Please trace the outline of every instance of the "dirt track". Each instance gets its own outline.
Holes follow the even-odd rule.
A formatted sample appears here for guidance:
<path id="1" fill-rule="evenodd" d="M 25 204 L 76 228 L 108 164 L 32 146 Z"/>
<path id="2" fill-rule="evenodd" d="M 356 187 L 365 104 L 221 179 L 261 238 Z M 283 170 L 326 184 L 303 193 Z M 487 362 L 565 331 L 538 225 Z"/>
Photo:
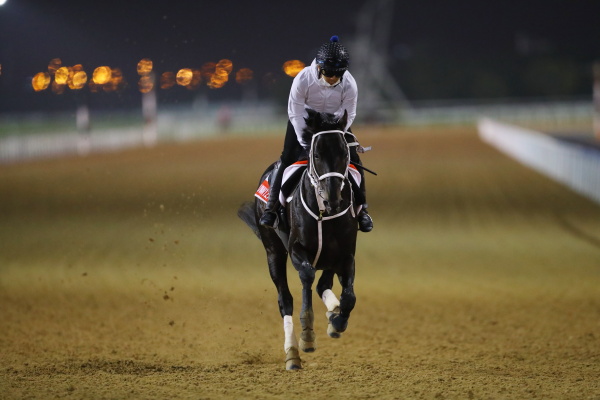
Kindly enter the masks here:
<path id="1" fill-rule="evenodd" d="M 600 207 L 512 161 L 479 142 L 473 129 L 384 131 L 361 129 L 360 140 L 376 149 L 362 159 L 381 176 L 367 176 L 375 231 L 359 236 L 356 285 L 357 303 L 347 332 L 338 340 L 327 338 L 323 303 L 316 302 L 318 352 L 303 355 L 305 369 L 296 373 L 283 370 L 283 328 L 277 311 L 276 292 L 268 275 L 261 244 L 235 216 L 237 205 L 250 199 L 259 174 L 280 150 L 281 138 L 228 139 L 72 159 L 0 167 L 0 399 L 35 398 L 177 398 L 206 399 L 231 398 L 523 399 L 527 398 L 600 399 Z M 300 294 L 297 279 L 290 279 L 297 304 Z"/>

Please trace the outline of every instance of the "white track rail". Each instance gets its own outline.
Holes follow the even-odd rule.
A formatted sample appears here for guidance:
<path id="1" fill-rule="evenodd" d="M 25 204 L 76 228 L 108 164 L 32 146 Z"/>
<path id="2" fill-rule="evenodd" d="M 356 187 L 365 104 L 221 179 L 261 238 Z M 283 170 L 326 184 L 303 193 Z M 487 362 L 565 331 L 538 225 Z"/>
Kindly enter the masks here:
<path id="1" fill-rule="evenodd" d="M 581 144 L 563 141 L 548 135 L 528 129 L 502 123 L 489 119 L 481 119 L 478 124 L 479 134 L 482 140 L 523 164 L 563 184 L 596 202 L 600 204 L 600 150 Z"/>
<path id="2" fill-rule="evenodd" d="M 0 163 L 11 163 L 28 160 L 57 157 L 71 155 L 86 155 L 93 152 L 109 152 L 127 148 L 143 146 L 144 142 L 141 129 L 117 129 L 101 131 L 101 133 L 83 134 L 74 133 L 54 134 L 43 134 L 16 136 L 0 138 Z"/>

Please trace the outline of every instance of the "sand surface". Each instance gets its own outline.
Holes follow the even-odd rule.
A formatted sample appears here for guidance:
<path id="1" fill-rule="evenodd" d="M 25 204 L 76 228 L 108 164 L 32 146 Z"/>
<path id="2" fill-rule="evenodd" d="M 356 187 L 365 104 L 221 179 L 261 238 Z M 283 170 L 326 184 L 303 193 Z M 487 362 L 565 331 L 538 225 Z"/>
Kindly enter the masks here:
<path id="1" fill-rule="evenodd" d="M 362 143 L 375 149 L 363 156 L 363 163 L 380 174 L 366 177 L 375 230 L 358 238 L 356 287 L 357 304 L 343 338 L 333 340 L 326 335 L 325 306 L 315 297 L 317 352 L 303 355 L 304 369 L 295 373 L 284 370 L 283 329 L 261 244 L 236 216 L 236 208 L 251 197 L 261 171 L 279 154 L 283 137 L 226 138 L 78 158 L 40 161 L 0 168 L 0 399 L 49 398 L 96 399 L 314 399 L 337 398 L 360 399 L 600 399 L 600 207 L 552 181 L 512 161 L 479 141 L 473 129 L 364 129 L 357 132 Z M 299 326 L 300 286 L 290 265 L 290 280 L 296 301 L 295 323 Z"/>

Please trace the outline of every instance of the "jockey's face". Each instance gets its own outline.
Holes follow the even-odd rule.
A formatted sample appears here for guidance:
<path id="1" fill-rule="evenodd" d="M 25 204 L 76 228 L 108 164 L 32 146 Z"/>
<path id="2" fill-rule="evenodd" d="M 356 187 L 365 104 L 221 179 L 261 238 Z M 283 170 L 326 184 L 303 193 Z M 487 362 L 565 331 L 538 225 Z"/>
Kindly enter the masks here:
<path id="1" fill-rule="evenodd" d="M 332 74 L 327 73 L 319 67 L 320 74 L 322 75 L 324 79 L 329 85 L 333 85 L 337 83 L 340 79 L 340 76 L 339 76 Z"/>

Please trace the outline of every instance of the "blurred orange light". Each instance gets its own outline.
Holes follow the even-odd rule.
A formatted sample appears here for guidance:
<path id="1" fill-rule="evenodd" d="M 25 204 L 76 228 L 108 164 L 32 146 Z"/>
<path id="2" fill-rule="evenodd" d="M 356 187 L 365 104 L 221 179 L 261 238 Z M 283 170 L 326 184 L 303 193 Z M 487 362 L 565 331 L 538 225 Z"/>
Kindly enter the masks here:
<path id="1" fill-rule="evenodd" d="M 69 87 L 76 90 L 81 89 L 84 87 L 87 82 L 87 74 L 82 69 L 81 71 L 77 71 L 73 74 L 72 78 L 69 82 Z"/>
<path id="2" fill-rule="evenodd" d="M 47 89 L 50 84 L 51 79 L 49 74 L 44 72 L 40 72 L 35 75 L 32 80 L 32 86 L 35 91 L 41 91 Z"/>
<path id="3" fill-rule="evenodd" d="M 106 92 L 112 92 L 121 89 L 125 86 L 125 82 L 123 78 L 122 71 L 118 68 L 114 68 L 111 72 L 111 77 L 110 81 L 103 85 L 103 90 Z"/>
<path id="4" fill-rule="evenodd" d="M 226 73 L 224 74 L 218 71 L 211 77 L 211 81 L 207 85 L 212 89 L 218 89 L 223 87 L 228 81 L 228 76 Z"/>
<path id="5" fill-rule="evenodd" d="M 55 82 L 60 85 L 64 85 L 67 83 L 69 76 L 69 71 L 67 67 L 61 67 L 56 70 L 55 75 Z"/>
<path id="6" fill-rule="evenodd" d="M 251 69 L 247 68 L 242 68 L 236 72 L 236 82 L 239 84 L 244 84 L 252 80 L 253 78 L 253 72 Z"/>
<path id="7" fill-rule="evenodd" d="M 169 89 L 173 87 L 175 85 L 176 81 L 175 74 L 172 72 L 167 71 L 163 73 L 160 78 L 160 88 L 163 89 Z"/>
<path id="8" fill-rule="evenodd" d="M 48 72 L 52 75 L 54 75 L 58 69 L 62 66 L 62 62 L 60 58 L 55 58 L 51 60 L 48 66 Z"/>
<path id="9" fill-rule="evenodd" d="M 95 69 L 93 73 L 92 80 L 92 81 L 96 84 L 102 85 L 107 83 L 111 80 L 112 76 L 112 70 L 107 66 L 100 66 Z"/>
<path id="10" fill-rule="evenodd" d="M 193 73 L 191 69 L 187 68 L 182 68 L 184 69 L 179 70 L 176 76 L 176 80 L 178 85 L 183 86 L 187 86 L 191 83 L 193 75 Z"/>
<path id="11" fill-rule="evenodd" d="M 291 77 L 295 77 L 305 66 L 305 65 L 302 61 L 296 60 L 289 60 L 284 63 L 282 68 L 285 73 L 289 76 Z"/>
<path id="12" fill-rule="evenodd" d="M 154 87 L 154 79 L 150 76 L 141 76 L 138 83 L 138 87 L 140 92 L 143 93 L 149 93 Z"/>
<path id="13" fill-rule="evenodd" d="M 74 89 L 73 84 L 73 77 L 76 71 L 75 71 L 73 67 L 67 67 L 68 71 L 67 85 L 70 89 Z"/>
<path id="14" fill-rule="evenodd" d="M 229 73 L 232 71 L 233 65 L 231 61 L 226 59 L 222 59 L 215 66 L 214 72 L 210 78 L 210 81 L 206 84 L 212 89 L 217 89 L 221 88 L 228 82 L 229 78 Z"/>
<path id="15" fill-rule="evenodd" d="M 204 64 L 203 64 L 201 68 L 201 72 L 203 80 L 207 82 L 210 82 L 212 76 L 215 72 L 216 67 L 216 63 L 212 62 L 208 62 Z"/>
<path id="16" fill-rule="evenodd" d="M 216 69 L 220 69 L 224 70 L 229 74 L 231 73 L 233 68 L 233 64 L 231 60 L 225 59 L 221 59 L 216 65 Z"/>
<path id="17" fill-rule="evenodd" d="M 227 83 L 228 79 L 228 75 L 225 71 L 221 70 L 217 70 L 212 76 L 210 81 L 207 85 L 212 89 L 217 89 L 221 88 Z"/>
<path id="18" fill-rule="evenodd" d="M 150 59 L 146 58 L 140 60 L 137 65 L 137 71 L 140 76 L 144 76 L 148 75 L 152 72 L 153 68 L 153 63 Z"/>

